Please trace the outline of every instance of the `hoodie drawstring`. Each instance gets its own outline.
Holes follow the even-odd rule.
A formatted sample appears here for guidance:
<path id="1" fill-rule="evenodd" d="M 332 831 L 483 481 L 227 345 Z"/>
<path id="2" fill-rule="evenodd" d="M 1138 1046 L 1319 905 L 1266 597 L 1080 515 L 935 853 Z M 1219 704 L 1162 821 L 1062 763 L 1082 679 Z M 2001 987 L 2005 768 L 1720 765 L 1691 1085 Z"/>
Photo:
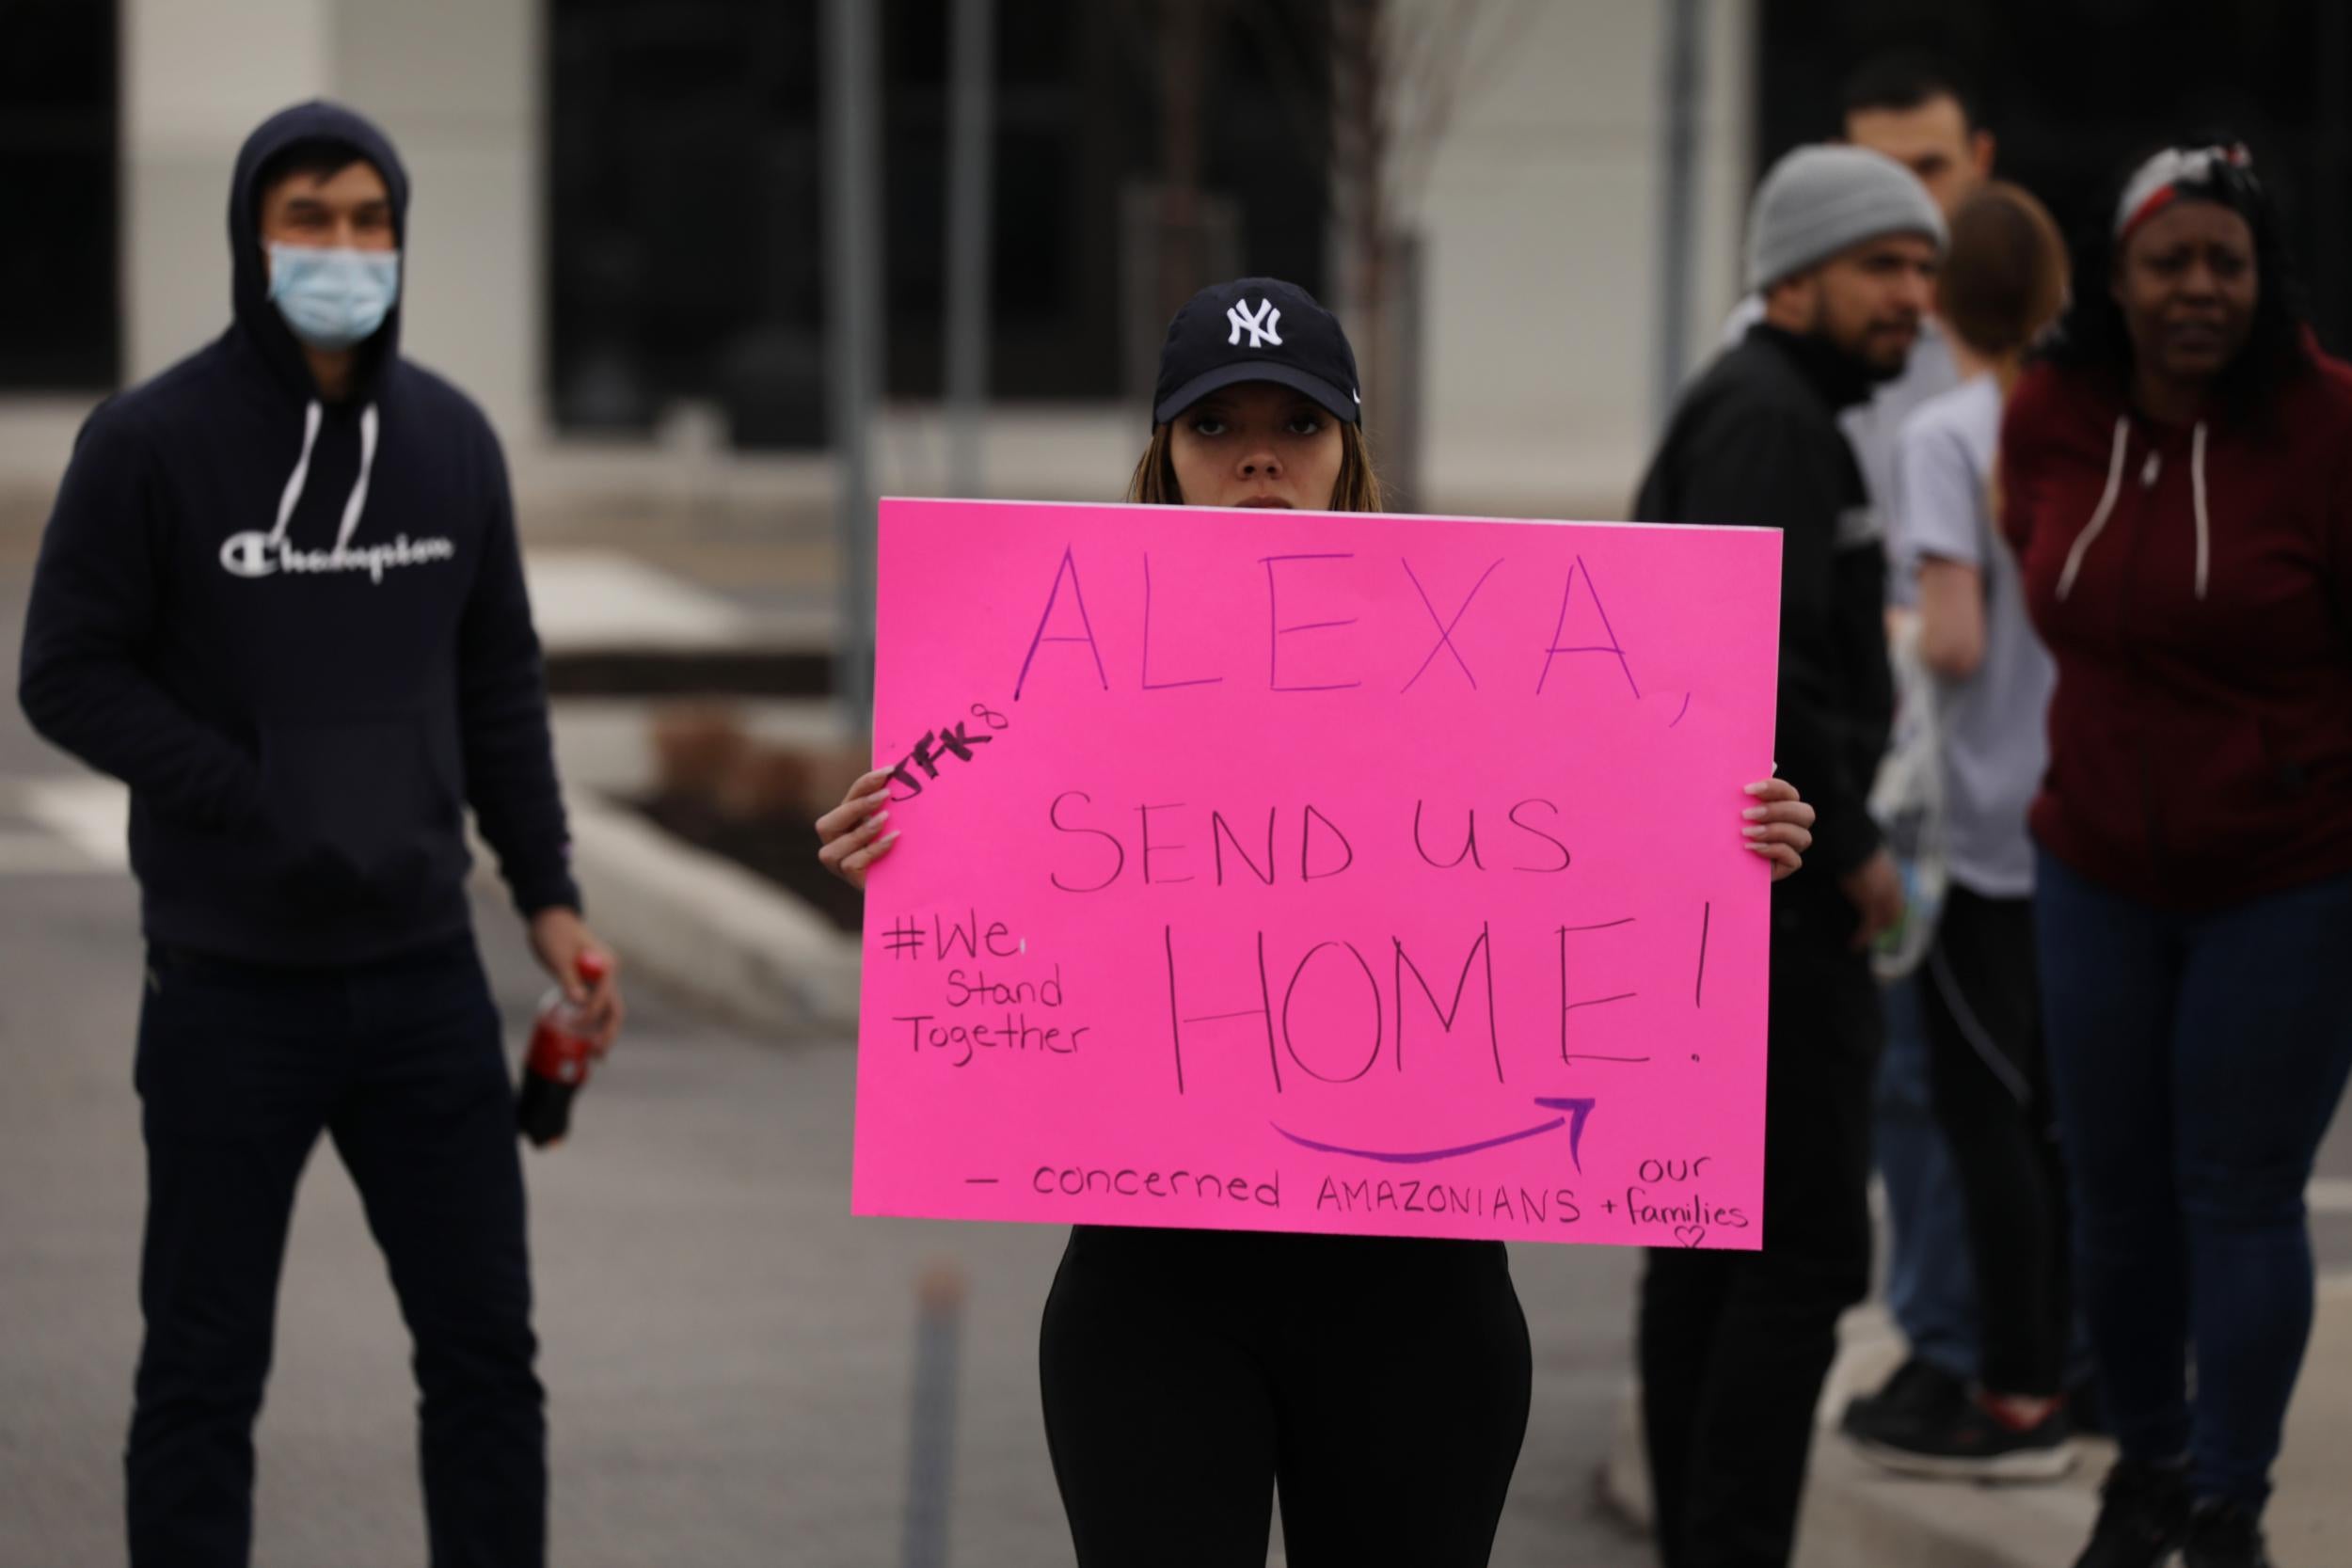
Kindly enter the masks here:
<path id="1" fill-rule="evenodd" d="M 2070 550 L 2056 590 L 2056 597 L 2062 602 L 2068 597 L 2088 548 L 2104 529 L 2119 498 L 2128 439 L 2128 416 L 2119 415 L 2115 424 L 2109 467 L 2105 489 L 2090 522 Z"/>
<path id="2" fill-rule="evenodd" d="M 2201 420 L 2194 429 L 2191 467 L 2196 536 L 2195 596 L 2201 602 L 2206 598 L 2209 571 L 2210 546 L 2210 529 L 2207 505 L 2204 463 L 2207 436 L 2207 424 Z"/>
<path id="3" fill-rule="evenodd" d="M 365 505 L 378 437 L 379 419 L 377 406 L 371 402 L 361 412 L 359 425 L 361 451 L 358 478 L 343 509 L 335 548 L 339 554 L 348 546 Z M 306 405 L 304 436 L 300 456 L 285 485 L 270 541 L 273 546 L 282 543 L 306 485 L 310 460 L 323 420 L 323 406 L 313 398 Z"/>
<path id="4" fill-rule="evenodd" d="M 300 456 L 284 487 L 270 542 L 274 546 L 282 541 L 306 483 L 309 467 L 316 437 L 322 423 L 323 410 L 319 401 L 310 400 L 306 406 L 304 437 Z"/>
<path id="5" fill-rule="evenodd" d="M 2090 521 L 2070 550 L 2055 591 L 2059 602 L 2067 599 L 2088 550 L 2107 523 L 2120 493 L 2128 440 L 2128 416 L 2117 417 L 2106 488 Z M 2211 533 L 2205 471 L 2208 425 L 2201 419 L 2194 427 L 2190 465 L 2196 540 L 2195 597 L 2201 603 L 2207 596 L 2210 570 Z M 2152 450 L 2142 483 L 2153 483 L 2157 471 L 2158 456 Z"/>
<path id="6" fill-rule="evenodd" d="M 371 403 L 363 409 L 360 419 L 360 461 L 357 480 L 347 500 L 341 521 L 336 547 L 339 554 L 345 548 L 354 533 L 366 500 L 378 436 L 378 413 L 376 405 Z"/>

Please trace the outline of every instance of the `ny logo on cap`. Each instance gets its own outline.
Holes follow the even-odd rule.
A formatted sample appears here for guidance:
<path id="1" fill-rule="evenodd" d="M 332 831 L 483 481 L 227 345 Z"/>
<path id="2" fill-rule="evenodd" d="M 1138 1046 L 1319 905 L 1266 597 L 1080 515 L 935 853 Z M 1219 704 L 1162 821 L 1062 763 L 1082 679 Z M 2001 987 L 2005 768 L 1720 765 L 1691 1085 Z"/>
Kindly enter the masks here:
<path id="1" fill-rule="evenodd" d="M 1227 313 L 1231 329 L 1228 345 L 1239 345 L 1243 330 L 1250 334 L 1249 347 L 1256 349 L 1269 342 L 1281 347 L 1283 341 L 1276 330 L 1281 314 L 1269 298 L 1262 300 L 1256 311 L 1248 311 L 1246 300 L 1229 308 Z"/>

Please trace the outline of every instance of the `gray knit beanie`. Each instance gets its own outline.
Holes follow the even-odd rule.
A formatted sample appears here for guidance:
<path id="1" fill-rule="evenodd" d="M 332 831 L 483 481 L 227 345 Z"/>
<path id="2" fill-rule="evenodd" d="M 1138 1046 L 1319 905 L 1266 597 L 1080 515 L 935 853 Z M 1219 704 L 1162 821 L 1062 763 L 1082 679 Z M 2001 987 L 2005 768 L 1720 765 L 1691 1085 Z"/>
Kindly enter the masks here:
<path id="1" fill-rule="evenodd" d="M 1752 202 L 1748 236 L 1748 288 L 1760 291 L 1865 240 L 1892 233 L 1918 234 L 1931 239 L 1941 252 L 1947 241 L 1942 214 L 1925 187 L 1908 168 L 1883 154 L 1852 146 L 1819 145 L 1797 148 L 1780 159 L 1762 181 Z"/>

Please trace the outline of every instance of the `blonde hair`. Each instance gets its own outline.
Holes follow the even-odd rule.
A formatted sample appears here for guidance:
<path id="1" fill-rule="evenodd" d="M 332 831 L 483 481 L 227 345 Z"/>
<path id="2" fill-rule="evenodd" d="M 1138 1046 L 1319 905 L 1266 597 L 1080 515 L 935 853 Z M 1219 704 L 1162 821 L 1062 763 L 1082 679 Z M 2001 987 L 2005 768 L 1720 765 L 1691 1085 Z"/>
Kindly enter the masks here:
<path id="1" fill-rule="evenodd" d="M 1381 487 L 1361 429 L 1357 423 L 1339 421 L 1343 461 L 1327 511 L 1376 513 L 1383 510 Z M 1157 425 L 1129 481 L 1125 500 L 1143 504 L 1184 504 L 1173 467 L 1171 422 Z"/>

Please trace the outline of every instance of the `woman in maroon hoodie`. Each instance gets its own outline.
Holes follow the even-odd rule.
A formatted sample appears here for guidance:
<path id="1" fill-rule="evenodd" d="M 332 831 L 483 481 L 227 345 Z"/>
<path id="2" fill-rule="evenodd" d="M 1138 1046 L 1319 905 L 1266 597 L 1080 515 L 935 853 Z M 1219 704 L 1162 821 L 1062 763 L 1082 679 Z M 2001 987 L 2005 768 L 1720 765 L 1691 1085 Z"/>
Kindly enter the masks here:
<path id="1" fill-rule="evenodd" d="M 2169 147 L 2133 166 L 2074 274 L 2078 293 L 2045 359 L 2020 383 L 2006 417 L 2000 460 L 2003 523 L 2019 551 L 2029 612 L 2057 661 L 2047 778 L 2031 810 L 2044 1010 L 2065 1148 L 2075 1194 L 2079 1284 L 2121 1458 L 2081 1568 L 2150 1568 L 2185 1544 L 2191 1568 L 2267 1564 L 2258 1521 L 2312 1317 L 2313 1268 L 2302 1197 L 2315 1152 L 2352 1068 L 2352 995 L 2341 974 L 2352 939 L 2352 370 L 2320 353 L 2299 315 L 2277 222 L 2243 147 L 2223 141 Z"/>

